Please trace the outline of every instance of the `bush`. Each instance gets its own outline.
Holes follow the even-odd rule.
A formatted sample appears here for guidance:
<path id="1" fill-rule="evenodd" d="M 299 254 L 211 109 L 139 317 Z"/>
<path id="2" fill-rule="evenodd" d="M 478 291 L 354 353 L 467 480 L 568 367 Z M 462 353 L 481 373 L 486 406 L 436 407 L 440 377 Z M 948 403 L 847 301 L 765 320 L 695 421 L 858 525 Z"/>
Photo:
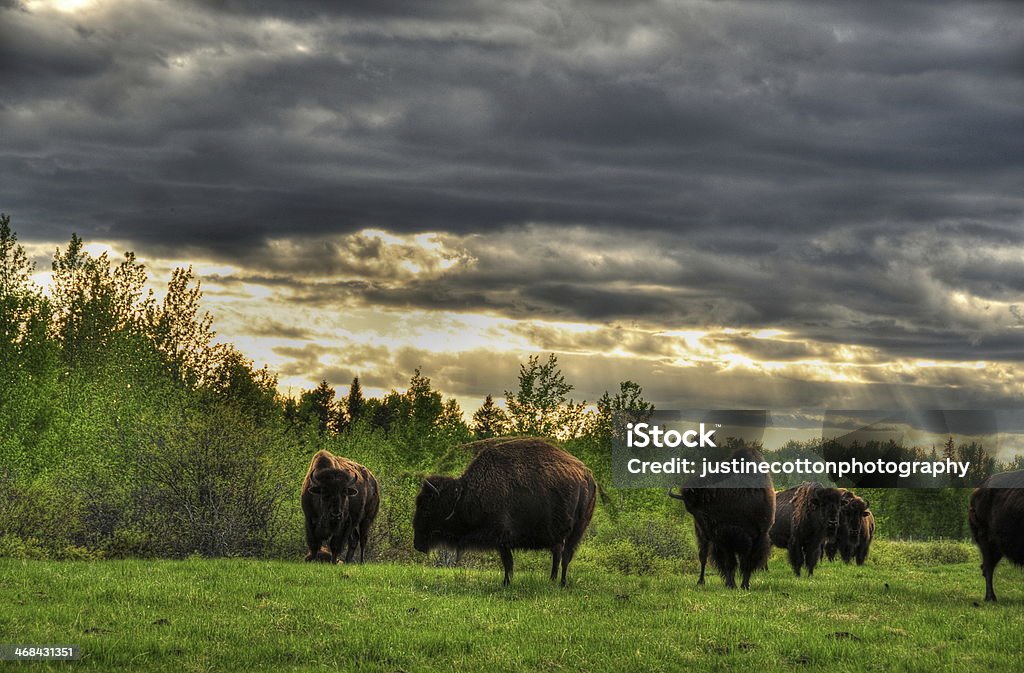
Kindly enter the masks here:
<path id="1" fill-rule="evenodd" d="M 909 565 L 918 566 L 927 566 L 964 563 L 979 559 L 977 549 L 970 543 L 951 540 L 911 541 L 881 540 L 872 544 L 867 563 L 874 563 L 881 566 L 898 567 Z"/>
<path id="2" fill-rule="evenodd" d="M 253 424 L 233 410 L 220 407 L 203 414 L 188 410 L 165 425 L 154 428 L 137 449 L 126 521 L 136 532 L 120 534 L 119 541 L 148 542 L 155 554 L 179 557 L 195 554 L 206 556 L 262 556 L 273 548 L 286 498 L 298 492 L 286 466 L 273 457 L 283 453 L 274 434 Z"/>
<path id="3" fill-rule="evenodd" d="M 595 561 L 599 565 L 607 569 L 626 574 L 640 575 L 655 572 L 677 572 L 689 564 L 696 555 L 696 547 L 692 532 L 685 521 L 673 517 L 670 513 L 624 512 L 613 518 L 606 515 L 595 515 L 592 535 L 581 551 L 582 558 Z"/>

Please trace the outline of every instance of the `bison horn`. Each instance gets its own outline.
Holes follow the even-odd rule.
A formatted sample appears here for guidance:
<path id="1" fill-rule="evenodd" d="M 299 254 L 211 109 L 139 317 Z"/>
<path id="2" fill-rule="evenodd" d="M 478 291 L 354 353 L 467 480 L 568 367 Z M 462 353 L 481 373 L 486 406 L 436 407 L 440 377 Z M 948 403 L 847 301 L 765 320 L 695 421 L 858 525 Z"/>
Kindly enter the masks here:
<path id="1" fill-rule="evenodd" d="M 316 476 L 316 471 L 313 471 L 310 475 L 310 485 L 314 487 L 320 486 L 319 485 L 319 481 Z"/>
<path id="2" fill-rule="evenodd" d="M 456 486 L 457 494 L 456 501 L 451 512 L 445 519 L 445 522 L 453 518 L 457 510 L 462 497 L 463 491 L 459 486 Z"/>
<path id="3" fill-rule="evenodd" d="M 424 480 L 424 485 L 428 487 L 432 490 L 433 490 L 435 494 L 439 494 L 440 492 L 438 488 L 432 484 L 429 480 L 425 479 Z"/>
<path id="4" fill-rule="evenodd" d="M 680 493 L 678 494 L 673 492 L 671 488 L 667 491 L 668 496 L 672 498 L 683 500 L 684 496 Z"/>

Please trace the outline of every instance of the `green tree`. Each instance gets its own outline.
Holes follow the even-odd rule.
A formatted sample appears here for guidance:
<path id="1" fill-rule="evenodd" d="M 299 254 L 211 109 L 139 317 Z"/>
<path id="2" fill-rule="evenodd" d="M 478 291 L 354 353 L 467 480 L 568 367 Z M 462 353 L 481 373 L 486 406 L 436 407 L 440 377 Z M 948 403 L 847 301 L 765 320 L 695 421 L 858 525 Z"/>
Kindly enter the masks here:
<path id="1" fill-rule="evenodd" d="M 949 436 L 943 447 L 943 459 L 955 461 L 957 460 L 957 453 L 953 437 Z"/>
<path id="2" fill-rule="evenodd" d="M 216 357 L 225 353 L 211 343 L 216 334 L 212 328 L 213 318 L 208 312 L 201 312 L 200 303 L 202 295 L 200 282 L 194 276 L 192 267 L 175 269 L 172 274 L 164 300 L 159 304 L 150 296 L 144 304 L 143 313 L 147 333 L 164 360 L 172 376 L 190 388 L 196 388 L 209 383 L 217 364 Z"/>
<path id="3" fill-rule="evenodd" d="M 56 251 L 53 263 L 52 303 L 54 308 L 52 327 L 61 345 L 65 360 L 70 366 L 79 363 L 93 365 L 114 342 L 139 333 L 140 319 L 144 309 L 142 299 L 147 276 L 144 265 L 138 262 L 133 252 L 126 252 L 123 261 L 114 267 L 106 252 L 95 258 L 85 251 L 83 240 L 74 234 L 65 251 Z"/>
<path id="4" fill-rule="evenodd" d="M 575 388 L 567 382 L 558 365 L 556 356 L 552 353 L 545 362 L 541 363 L 539 356 L 530 356 L 525 364 L 520 365 L 518 391 L 505 391 L 510 433 L 521 435 L 532 435 L 555 438 L 568 439 L 577 436 L 583 425 L 586 402 L 576 403 L 567 396 Z"/>
<path id="5" fill-rule="evenodd" d="M 209 382 L 202 389 L 218 401 L 225 401 L 241 411 L 256 422 L 265 423 L 278 416 L 279 410 L 277 391 L 277 377 L 266 367 L 255 369 L 253 363 L 232 346 L 220 344 L 216 357 L 216 364 L 211 372 Z"/>
<path id="6" fill-rule="evenodd" d="M 464 420 L 462 411 L 456 399 L 450 398 L 444 401 L 441 412 L 436 421 L 436 432 L 437 438 L 441 444 L 441 449 L 466 442 L 472 438 L 472 434 Z"/>
<path id="7" fill-rule="evenodd" d="M 492 395 L 488 394 L 483 404 L 473 415 L 472 431 L 475 439 L 484 439 L 501 436 L 506 433 L 508 425 L 508 417 L 504 410 L 495 404 Z"/>
<path id="8" fill-rule="evenodd" d="M 53 420 L 53 399 L 57 397 L 58 355 L 55 345 L 48 337 L 51 305 L 31 279 L 35 269 L 10 226 L 10 217 L 0 213 L 0 470 L 30 474 L 36 471 L 34 464 L 40 458 L 38 446 L 50 428 Z"/>
<path id="9" fill-rule="evenodd" d="M 637 423 L 649 421 L 654 411 L 654 405 L 643 398 L 643 388 L 635 382 L 628 380 L 619 383 L 619 392 L 612 397 L 607 390 L 597 402 L 591 430 L 597 439 L 604 441 L 609 441 L 629 422 Z"/>
<path id="10" fill-rule="evenodd" d="M 347 425 L 350 426 L 355 424 L 363 417 L 366 405 L 360 384 L 359 377 L 354 377 L 347 396 L 344 401 L 344 411 Z"/>
<path id="11" fill-rule="evenodd" d="M 323 379 L 316 388 L 302 393 L 298 402 L 297 413 L 300 423 L 308 426 L 315 427 L 321 436 L 330 433 L 334 428 L 334 404 L 335 390 Z"/>
<path id="12" fill-rule="evenodd" d="M 420 368 L 416 368 L 410 380 L 410 385 L 405 395 L 409 403 L 410 409 L 409 421 L 413 430 L 421 434 L 429 434 L 431 429 L 435 426 L 443 410 L 443 402 L 441 393 L 433 389 L 429 377 L 423 376 Z"/>
<path id="13" fill-rule="evenodd" d="M 996 462 L 994 457 L 979 443 L 973 441 L 968 444 L 959 444 L 957 451 L 957 461 L 962 462 L 969 462 L 967 474 L 963 480 L 956 479 L 956 486 L 975 486 L 991 475 L 996 470 Z"/>

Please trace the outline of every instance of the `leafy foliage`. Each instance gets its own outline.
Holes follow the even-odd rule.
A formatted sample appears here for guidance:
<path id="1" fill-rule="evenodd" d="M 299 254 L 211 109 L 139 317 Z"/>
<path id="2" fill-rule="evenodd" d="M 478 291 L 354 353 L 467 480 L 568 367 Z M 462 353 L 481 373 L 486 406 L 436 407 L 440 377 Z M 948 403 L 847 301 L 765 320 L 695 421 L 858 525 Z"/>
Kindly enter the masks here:
<path id="1" fill-rule="evenodd" d="M 201 285 L 190 268 L 174 270 L 162 301 L 147 290 L 147 271 L 131 252 L 115 263 L 106 253 L 93 257 L 77 235 L 54 254 L 52 292 L 47 296 L 32 281 L 35 269 L 4 214 L 0 226 L 0 553 L 34 557 L 245 555 L 297 558 L 303 554 L 298 489 L 312 453 L 321 447 L 369 466 L 381 483 L 381 509 L 371 541 L 372 558 L 424 562 L 410 547 L 413 504 L 423 472 L 459 472 L 471 456 L 458 446 L 471 439 L 522 433 L 552 438 L 589 464 L 614 506 L 597 508 L 589 545 L 581 552 L 603 566 L 638 575 L 669 568 L 680 553 L 691 557 L 692 537 L 678 505 L 658 491 L 617 490 L 611 486 L 611 442 L 623 419 L 646 420 L 654 410 L 637 382 L 623 380 L 615 393 L 605 392 L 592 408 L 569 397 L 573 390 L 554 355 L 529 357 L 520 367 L 517 389 L 505 391 L 505 410 L 488 395 L 468 426 L 457 401 L 443 396 L 420 369 L 413 370 L 407 388 L 367 398 L 357 377 L 341 400 L 327 380 L 293 398 L 278 395 L 276 377 L 228 344 L 216 343 L 212 317 L 202 309 Z M 866 490 L 882 536 L 963 538 L 967 535 L 965 490 L 936 491 Z M 959 460 L 971 459 L 983 475 L 997 467 L 978 444 L 955 445 L 951 438 L 942 452 Z M 795 443 L 776 452 L 780 458 L 811 454 L 811 446 Z M 902 456 L 918 450 L 879 444 L 870 450 Z"/>

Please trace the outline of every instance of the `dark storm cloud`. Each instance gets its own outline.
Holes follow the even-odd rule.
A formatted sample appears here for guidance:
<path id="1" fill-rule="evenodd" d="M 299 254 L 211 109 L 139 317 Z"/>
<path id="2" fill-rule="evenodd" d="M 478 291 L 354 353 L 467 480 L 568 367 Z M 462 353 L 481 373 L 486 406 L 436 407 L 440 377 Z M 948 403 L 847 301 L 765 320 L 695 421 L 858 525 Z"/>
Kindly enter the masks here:
<path id="1" fill-rule="evenodd" d="M 1006 309 L 1024 292 L 1024 256 L 995 252 L 1021 250 L 1024 77 L 1024 17 L 1016 3 L 710 3 L 454 2 L 106 2 L 71 14 L 3 0 L 0 11 L 0 208 L 10 212 L 25 241 L 66 241 L 71 231 L 137 248 L 146 254 L 230 261 L 255 278 L 290 288 L 298 302 L 472 311 L 598 322 L 633 321 L 658 326 L 782 327 L 808 340 L 860 344 L 898 355 L 928 358 L 1014 359 L 1024 346 L 1020 321 Z M 453 236 L 454 266 L 436 266 L 410 249 L 396 252 L 346 235 L 368 228 L 404 233 L 434 231 Z M 773 357 L 798 358 L 801 346 L 789 345 Z M 953 291 L 973 297 L 963 307 L 951 301 Z"/>

